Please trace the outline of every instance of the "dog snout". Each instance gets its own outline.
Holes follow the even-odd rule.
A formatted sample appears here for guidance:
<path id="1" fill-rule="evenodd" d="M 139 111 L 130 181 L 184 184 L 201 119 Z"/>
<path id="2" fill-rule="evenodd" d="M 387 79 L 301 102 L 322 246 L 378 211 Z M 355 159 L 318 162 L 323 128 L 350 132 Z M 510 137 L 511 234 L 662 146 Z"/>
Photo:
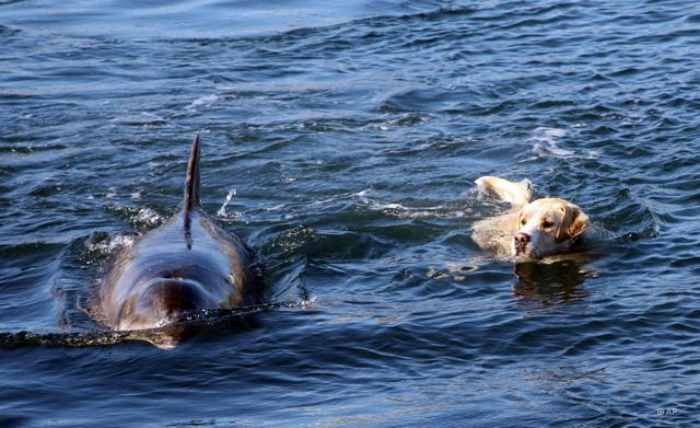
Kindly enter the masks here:
<path id="1" fill-rule="evenodd" d="M 523 232 L 519 232 L 515 234 L 514 239 L 516 245 L 523 246 L 530 242 L 531 238 L 529 234 Z"/>

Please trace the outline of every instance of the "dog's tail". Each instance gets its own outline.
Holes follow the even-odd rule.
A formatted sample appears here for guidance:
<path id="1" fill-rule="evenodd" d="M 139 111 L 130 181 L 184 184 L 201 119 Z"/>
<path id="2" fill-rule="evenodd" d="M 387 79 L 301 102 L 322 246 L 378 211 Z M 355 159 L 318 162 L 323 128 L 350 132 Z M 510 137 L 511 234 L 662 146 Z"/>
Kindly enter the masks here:
<path id="1" fill-rule="evenodd" d="M 479 191 L 496 196 L 499 199 L 509 203 L 515 207 L 526 205 L 532 198 L 531 183 L 527 180 L 518 183 L 492 176 L 483 176 L 474 181 L 478 187 Z"/>

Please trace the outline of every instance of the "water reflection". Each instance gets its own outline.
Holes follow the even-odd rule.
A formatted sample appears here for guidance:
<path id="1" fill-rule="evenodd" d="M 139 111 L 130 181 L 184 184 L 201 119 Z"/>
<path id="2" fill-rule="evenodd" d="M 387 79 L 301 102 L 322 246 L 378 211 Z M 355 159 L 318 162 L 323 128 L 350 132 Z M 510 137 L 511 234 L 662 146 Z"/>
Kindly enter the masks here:
<path id="1" fill-rule="evenodd" d="M 217 309 L 189 311 L 180 315 L 163 326 L 149 329 L 116 331 L 97 326 L 89 330 L 80 331 L 75 329 L 65 331 L 44 333 L 27 331 L 11 332 L 0 332 L 0 349 L 12 349 L 27 346 L 54 347 L 82 347 L 116 345 L 129 341 L 141 341 L 148 342 L 161 349 L 174 349 L 179 343 L 198 337 L 215 336 L 224 332 L 236 332 L 259 328 L 260 324 L 258 316 L 266 311 L 300 307 L 301 303 L 294 301 L 279 301 L 229 309 Z"/>
<path id="2" fill-rule="evenodd" d="M 515 265 L 514 272 L 517 277 L 517 281 L 513 286 L 513 295 L 539 304 L 546 307 L 559 303 L 580 302 L 589 296 L 589 292 L 581 287 L 585 280 L 592 273 L 585 266 L 582 259 L 576 258 L 568 258 L 545 263 L 519 263 Z"/>

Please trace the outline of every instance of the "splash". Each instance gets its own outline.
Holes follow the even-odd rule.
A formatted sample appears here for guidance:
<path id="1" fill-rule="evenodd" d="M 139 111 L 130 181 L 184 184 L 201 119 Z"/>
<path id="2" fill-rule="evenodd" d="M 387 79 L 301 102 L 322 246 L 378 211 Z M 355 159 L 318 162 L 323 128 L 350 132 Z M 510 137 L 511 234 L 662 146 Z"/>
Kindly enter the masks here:
<path id="1" fill-rule="evenodd" d="M 217 212 L 217 216 L 222 219 L 229 220 L 237 219 L 244 216 L 243 212 L 238 211 L 227 212 L 227 208 L 230 203 L 236 195 L 236 188 L 231 188 L 228 193 L 222 205 Z"/>

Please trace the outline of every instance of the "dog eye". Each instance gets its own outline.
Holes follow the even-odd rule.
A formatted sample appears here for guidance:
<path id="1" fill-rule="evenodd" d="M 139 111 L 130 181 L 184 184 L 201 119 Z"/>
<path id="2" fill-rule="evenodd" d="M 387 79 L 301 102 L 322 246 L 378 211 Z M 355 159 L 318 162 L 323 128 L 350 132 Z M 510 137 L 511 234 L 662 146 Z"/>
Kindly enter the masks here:
<path id="1" fill-rule="evenodd" d="M 526 225 L 527 221 L 525 218 L 522 218 L 520 223 L 522 224 L 520 225 L 524 225 L 522 226 Z"/>
<path id="2" fill-rule="evenodd" d="M 549 228 L 553 226 L 555 224 L 552 221 L 548 220 L 544 220 L 542 223 L 542 227 L 545 228 Z"/>

